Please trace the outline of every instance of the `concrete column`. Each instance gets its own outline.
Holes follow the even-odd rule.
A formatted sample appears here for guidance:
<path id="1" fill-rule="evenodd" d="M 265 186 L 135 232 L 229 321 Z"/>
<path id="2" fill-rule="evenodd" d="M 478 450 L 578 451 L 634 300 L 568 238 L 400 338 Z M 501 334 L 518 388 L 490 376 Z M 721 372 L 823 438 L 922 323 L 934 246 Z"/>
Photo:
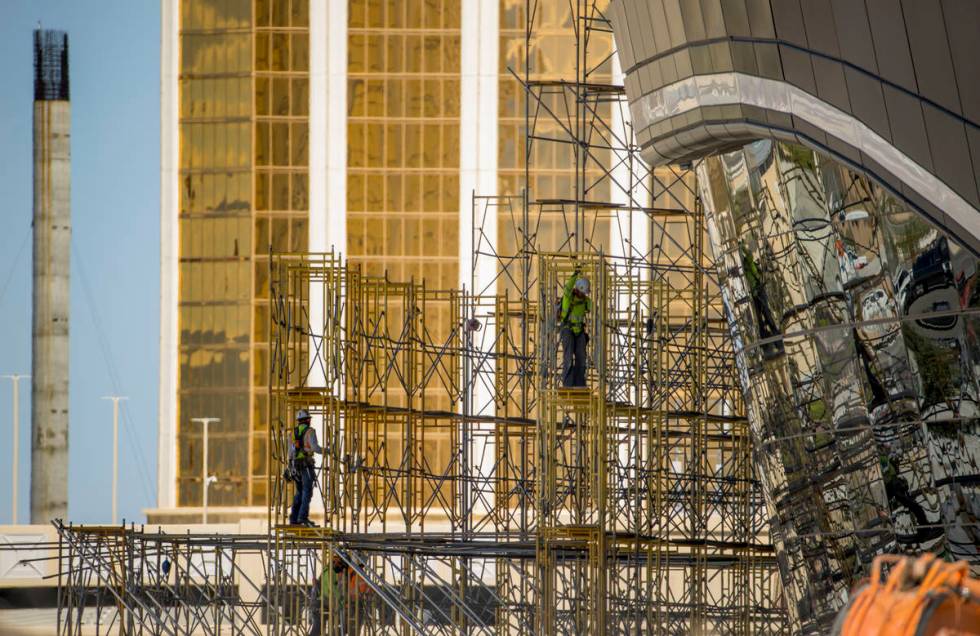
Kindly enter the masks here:
<path id="1" fill-rule="evenodd" d="M 158 466 L 157 507 L 165 509 L 177 506 L 177 386 L 178 378 L 179 222 L 180 195 L 179 190 L 179 94 L 178 85 L 179 63 L 179 0 L 161 0 L 161 142 L 160 221 L 161 225 L 160 286 L 160 361 L 158 435 Z"/>
<path id="2" fill-rule="evenodd" d="M 461 4 L 461 23 L 459 203 L 459 285 L 471 293 L 489 297 L 496 293 L 497 260 L 488 257 L 474 258 L 474 251 L 479 246 L 482 252 L 497 248 L 497 205 L 474 204 L 474 196 L 493 196 L 497 195 L 498 157 L 499 22 L 500 0 L 464 0 Z M 467 445 L 464 468 L 475 481 L 465 496 L 471 501 L 479 501 L 475 489 L 483 489 L 482 501 L 487 504 L 473 506 L 478 515 L 487 514 L 494 504 L 495 493 L 487 491 L 488 478 L 494 474 L 495 443 L 490 424 L 473 423 L 468 426 L 474 434 L 467 444 L 462 424 L 458 433 Z M 471 416 L 492 415 L 492 391 L 474 376 L 473 368 L 464 370 L 466 381 L 474 381 L 468 403 L 463 406 L 465 414 Z M 493 348 L 493 334 L 497 333 L 493 317 L 488 315 L 485 300 L 468 316 L 482 321 L 482 330 L 467 335 L 472 350 L 487 352 Z M 482 224 L 482 242 L 473 223 Z"/>
<path id="3" fill-rule="evenodd" d="M 67 518 L 67 490 L 69 399 L 69 323 L 71 230 L 70 207 L 70 105 L 68 91 L 68 51 L 66 34 L 52 31 L 36 31 L 35 38 L 33 252 L 32 395 L 31 523 L 45 524 L 53 518 Z"/>

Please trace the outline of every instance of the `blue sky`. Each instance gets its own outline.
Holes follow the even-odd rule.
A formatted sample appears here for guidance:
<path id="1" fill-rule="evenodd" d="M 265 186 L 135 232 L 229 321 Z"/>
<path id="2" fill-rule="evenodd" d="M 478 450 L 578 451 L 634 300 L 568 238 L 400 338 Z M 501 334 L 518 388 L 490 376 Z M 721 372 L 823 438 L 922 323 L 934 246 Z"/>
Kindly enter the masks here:
<path id="1" fill-rule="evenodd" d="M 44 27 L 68 30 L 70 45 L 72 120 L 72 206 L 73 240 L 71 295 L 69 518 L 79 522 L 108 522 L 111 515 L 112 404 L 99 398 L 117 392 L 130 398 L 124 403 L 120 439 L 120 515 L 128 520 L 143 521 L 142 508 L 155 505 L 159 319 L 159 3 L 148 0 L 1 0 L 0 13 L 0 189 L 0 374 L 30 372 L 31 295 L 32 135 L 32 31 L 40 19 Z M 11 382 L 3 379 L 0 392 L 0 523 L 10 523 Z M 29 518 L 30 382 L 21 383 L 19 522 Z"/>

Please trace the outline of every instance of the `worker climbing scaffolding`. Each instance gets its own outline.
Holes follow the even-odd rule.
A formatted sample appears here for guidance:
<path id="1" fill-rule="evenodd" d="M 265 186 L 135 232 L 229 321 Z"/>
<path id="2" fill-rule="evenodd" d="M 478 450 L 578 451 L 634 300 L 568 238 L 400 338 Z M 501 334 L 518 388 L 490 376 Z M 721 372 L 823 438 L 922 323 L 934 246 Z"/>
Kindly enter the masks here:
<path id="1" fill-rule="evenodd" d="M 582 275 L 577 267 L 565 284 L 560 304 L 558 320 L 560 331 L 560 339 L 563 352 L 562 363 L 562 383 L 564 387 L 586 387 L 586 380 L 587 355 L 586 350 L 589 338 L 586 328 L 586 320 L 592 309 L 589 280 Z"/>
<path id="2" fill-rule="evenodd" d="M 333 626 L 333 633 L 342 636 L 352 636 L 360 631 L 360 627 L 366 616 L 367 602 L 371 591 L 364 579 L 356 572 L 339 556 L 335 555 L 331 562 L 331 573 L 323 572 L 318 578 L 312 599 L 311 626 L 308 636 L 322 636 L 324 626 Z M 334 614 L 334 621 L 329 621 L 331 610 Z"/>

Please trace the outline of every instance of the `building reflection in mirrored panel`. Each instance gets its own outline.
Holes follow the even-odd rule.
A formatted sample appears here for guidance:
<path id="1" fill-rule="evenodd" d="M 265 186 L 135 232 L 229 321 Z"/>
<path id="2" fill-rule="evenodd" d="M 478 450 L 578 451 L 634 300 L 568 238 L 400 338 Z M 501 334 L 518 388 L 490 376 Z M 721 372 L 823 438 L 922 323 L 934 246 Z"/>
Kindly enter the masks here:
<path id="1" fill-rule="evenodd" d="M 876 553 L 930 551 L 971 562 L 974 571 L 980 570 L 980 426 L 978 422 L 978 261 L 970 252 L 873 181 L 804 146 L 762 139 L 737 150 L 701 161 L 698 182 L 705 205 L 710 242 L 716 254 L 757 451 L 759 470 L 769 502 L 773 532 L 789 609 L 803 632 L 825 631 Z"/>

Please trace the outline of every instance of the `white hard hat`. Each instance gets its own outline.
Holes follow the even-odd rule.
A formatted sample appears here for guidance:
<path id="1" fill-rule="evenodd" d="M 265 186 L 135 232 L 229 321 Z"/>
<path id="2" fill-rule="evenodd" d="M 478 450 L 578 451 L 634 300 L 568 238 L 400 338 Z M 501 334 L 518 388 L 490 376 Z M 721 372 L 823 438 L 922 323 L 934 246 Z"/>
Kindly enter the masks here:
<path id="1" fill-rule="evenodd" d="M 298 422 L 307 421 L 311 420 L 311 416 L 309 412 L 305 409 L 299 409 L 296 414 L 296 421 Z"/>
<path id="2" fill-rule="evenodd" d="M 589 280 L 583 277 L 579 277 L 575 282 L 574 287 L 575 290 L 584 295 L 588 295 L 590 292 L 590 285 Z"/>

